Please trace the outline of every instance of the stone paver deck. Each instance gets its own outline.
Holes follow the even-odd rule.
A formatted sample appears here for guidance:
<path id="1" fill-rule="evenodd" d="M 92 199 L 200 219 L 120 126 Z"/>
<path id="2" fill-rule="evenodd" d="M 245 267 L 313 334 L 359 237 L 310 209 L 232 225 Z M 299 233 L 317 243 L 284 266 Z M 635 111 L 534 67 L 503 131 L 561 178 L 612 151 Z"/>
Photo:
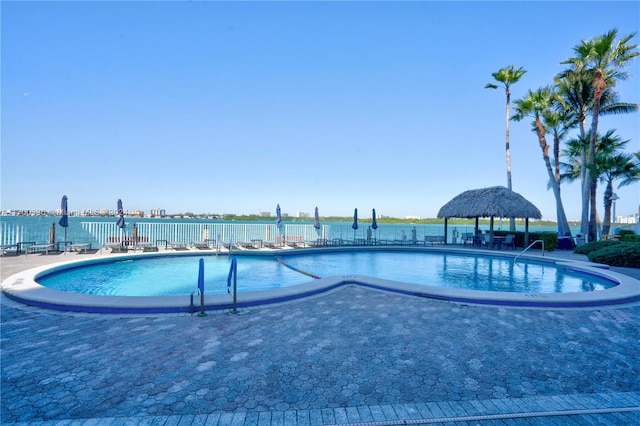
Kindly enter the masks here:
<path id="1" fill-rule="evenodd" d="M 469 305 L 412 297 L 351 285 L 311 298 L 241 310 L 238 314 L 211 311 L 206 317 L 179 314 L 135 315 L 74 314 L 27 307 L 3 298 L 1 309 L 1 424 L 89 425 L 309 425 L 332 424 L 366 425 L 433 424 L 588 424 L 623 425 L 640 423 L 640 305 L 595 309 L 531 309 Z"/>

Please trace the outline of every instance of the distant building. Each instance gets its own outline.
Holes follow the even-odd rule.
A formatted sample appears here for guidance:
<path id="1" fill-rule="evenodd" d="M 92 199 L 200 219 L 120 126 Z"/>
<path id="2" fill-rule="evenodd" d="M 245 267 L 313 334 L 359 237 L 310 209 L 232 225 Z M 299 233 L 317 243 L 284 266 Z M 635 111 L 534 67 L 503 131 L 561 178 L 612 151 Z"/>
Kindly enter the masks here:
<path id="1" fill-rule="evenodd" d="M 130 215 L 136 217 L 144 217 L 144 211 L 138 210 L 134 210 L 130 212 Z"/>
<path id="2" fill-rule="evenodd" d="M 297 212 L 296 213 L 296 217 L 301 218 L 306 217 L 310 217 L 310 213 L 308 212 L 303 212 L 299 211 Z"/>
<path id="3" fill-rule="evenodd" d="M 165 217 L 166 215 L 166 210 L 164 209 L 152 209 L 150 212 L 151 217 Z"/>
<path id="4" fill-rule="evenodd" d="M 405 219 L 410 220 L 421 220 L 421 216 L 405 216 Z"/>
<path id="5" fill-rule="evenodd" d="M 262 211 L 258 214 L 262 217 L 271 217 L 271 212 L 266 212 Z"/>
<path id="6" fill-rule="evenodd" d="M 636 217 L 632 216 L 622 217 L 624 216 L 618 216 L 616 219 L 616 224 L 633 224 L 638 223 Z"/>

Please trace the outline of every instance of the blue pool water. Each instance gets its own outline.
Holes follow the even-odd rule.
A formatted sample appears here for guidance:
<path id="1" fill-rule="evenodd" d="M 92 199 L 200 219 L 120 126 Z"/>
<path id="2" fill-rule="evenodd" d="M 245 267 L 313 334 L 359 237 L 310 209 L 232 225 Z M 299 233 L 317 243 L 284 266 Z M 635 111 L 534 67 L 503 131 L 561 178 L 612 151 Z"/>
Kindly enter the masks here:
<path id="1" fill-rule="evenodd" d="M 376 251 L 289 255 L 280 257 L 290 268 L 286 267 L 271 256 L 237 256 L 237 280 L 239 293 L 291 286 L 314 280 L 307 275 L 295 271 L 291 268 L 321 277 L 358 274 L 408 283 L 451 288 L 508 292 L 570 293 L 602 290 L 612 287 L 616 284 L 604 278 L 581 272 L 569 270 L 549 263 L 534 263 L 519 261 L 514 265 L 513 259 L 473 255 L 415 252 L 382 252 Z M 197 288 L 199 258 L 205 259 L 205 294 L 223 294 L 227 292 L 227 279 L 231 258 L 224 256 L 161 256 L 121 260 L 74 267 L 41 275 L 35 280 L 43 286 L 64 291 L 97 295 L 145 296 L 189 295 Z"/>

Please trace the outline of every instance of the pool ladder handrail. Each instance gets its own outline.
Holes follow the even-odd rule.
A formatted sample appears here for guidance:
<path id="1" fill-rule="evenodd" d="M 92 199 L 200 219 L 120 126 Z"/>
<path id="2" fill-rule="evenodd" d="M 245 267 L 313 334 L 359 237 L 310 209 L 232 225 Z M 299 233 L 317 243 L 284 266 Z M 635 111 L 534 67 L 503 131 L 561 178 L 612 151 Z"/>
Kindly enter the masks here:
<path id="1" fill-rule="evenodd" d="M 540 242 L 542 245 L 542 256 L 544 256 L 544 241 L 542 240 L 536 240 L 533 242 L 526 248 L 515 257 L 513 263 L 515 264 L 518 258 L 528 250 L 533 247 L 536 243 Z"/>
<path id="2" fill-rule="evenodd" d="M 237 313 L 237 261 L 235 256 L 231 258 L 231 263 L 229 272 L 227 280 L 228 292 L 231 293 L 231 282 L 233 278 L 233 304 L 232 313 Z"/>

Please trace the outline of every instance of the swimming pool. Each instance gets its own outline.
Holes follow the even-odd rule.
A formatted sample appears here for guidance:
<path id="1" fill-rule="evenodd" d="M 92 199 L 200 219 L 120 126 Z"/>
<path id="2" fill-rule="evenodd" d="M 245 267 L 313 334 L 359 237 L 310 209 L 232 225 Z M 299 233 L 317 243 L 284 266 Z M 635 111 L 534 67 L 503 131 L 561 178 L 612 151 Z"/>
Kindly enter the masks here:
<path id="1" fill-rule="evenodd" d="M 560 308 L 592 307 L 640 302 L 640 280 L 588 263 L 540 256 L 534 254 L 523 256 L 514 264 L 515 253 L 486 254 L 478 255 L 478 251 L 461 248 L 410 248 L 400 247 L 389 250 L 376 247 L 346 248 L 252 251 L 250 257 L 238 256 L 238 290 L 237 299 L 227 293 L 226 280 L 230 259 L 222 255 L 215 260 L 219 266 L 205 265 L 205 285 L 204 310 L 226 310 L 287 301 L 337 290 L 345 286 L 354 285 L 412 296 L 466 303 L 531 307 Z M 81 261 L 71 261 L 29 269 L 10 276 L 2 282 L 2 292 L 9 298 L 28 305 L 60 310 L 101 313 L 137 313 L 193 312 L 199 258 L 213 261 L 212 253 L 166 252 L 159 255 L 155 253 L 140 253 L 132 255 L 105 255 Z M 131 275 L 140 260 L 150 260 L 154 258 L 162 262 L 180 258 L 188 263 L 188 270 L 184 272 L 185 288 L 176 295 L 155 296 L 151 295 L 120 296 L 108 291 L 98 295 L 77 293 L 45 287 L 35 281 L 88 269 L 95 272 L 108 265 L 117 264 L 128 271 L 128 281 L 137 282 Z M 292 268 L 323 277 L 316 280 L 285 267 L 274 260 L 278 255 Z M 270 284 L 267 289 L 257 291 L 257 287 L 243 288 L 252 277 L 257 277 L 258 285 Z M 457 284 L 450 287 L 437 287 L 432 284 L 441 278 Z M 248 265 L 261 265 L 267 268 L 260 273 L 247 270 Z M 156 277 L 154 285 L 169 278 L 170 273 L 162 273 L 160 278 Z M 431 262 L 436 262 L 436 268 L 428 273 L 423 269 Z M 346 270 L 336 259 L 346 255 Z M 382 252 L 382 258 L 370 252 Z M 566 273 L 571 279 L 561 277 Z"/>
<path id="2" fill-rule="evenodd" d="M 350 274 L 355 274 L 420 285 L 471 290 L 524 293 L 567 293 L 605 290 L 618 284 L 606 278 L 547 263 L 529 261 L 514 263 L 511 258 L 456 254 L 428 253 L 422 252 L 353 251 L 349 252 L 264 256 L 237 256 L 237 280 L 239 292 L 258 291 L 293 286 L 313 280 L 310 275 L 322 277 Z M 198 260 L 203 257 L 205 266 L 205 294 L 227 294 L 227 281 L 230 265 L 228 256 L 205 256 L 128 258 L 104 263 L 83 265 L 59 270 L 37 276 L 36 281 L 46 287 L 66 292 L 114 296 L 167 296 L 188 295 L 197 288 Z"/>

